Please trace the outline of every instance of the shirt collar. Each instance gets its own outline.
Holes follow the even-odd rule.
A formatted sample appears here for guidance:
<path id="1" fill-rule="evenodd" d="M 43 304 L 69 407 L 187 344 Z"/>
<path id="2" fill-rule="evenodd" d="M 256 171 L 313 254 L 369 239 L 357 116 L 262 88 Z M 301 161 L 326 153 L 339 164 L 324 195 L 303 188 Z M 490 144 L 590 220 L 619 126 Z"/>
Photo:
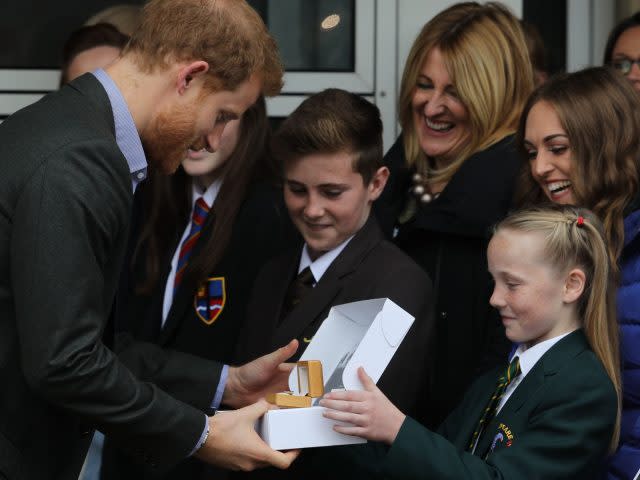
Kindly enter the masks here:
<path id="1" fill-rule="evenodd" d="M 308 250 L 308 247 L 306 243 L 303 247 L 298 272 L 299 273 L 308 266 L 313 274 L 316 283 L 319 282 L 326 271 L 347 245 L 353 237 L 352 235 L 342 243 L 333 249 L 325 253 L 316 259 L 315 261 L 311 260 Z"/>
<path id="2" fill-rule="evenodd" d="M 528 349 L 524 343 L 519 345 L 514 354 L 513 357 L 519 357 L 520 368 L 523 377 L 527 375 L 529 371 L 533 368 L 543 355 L 559 341 L 572 332 L 570 332 L 557 336 L 539 343 L 529 348 Z"/>
<path id="3" fill-rule="evenodd" d="M 98 69 L 92 73 L 102 85 L 105 89 L 111 104 L 114 117 L 115 133 L 117 143 L 128 164 L 134 186 L 138 183 L 146 178 L 147 168 L 147 160 L 142 145 L 141 140 L 126 102 L 120 90 L 110 76 L 102 69 Z"/>
<path id="4" fill-rule="evenodd" d="M 212 207 L 216 199 L 221 187 L 222 183 L 222 177 L 215 179 L 204 192 L 192 181 L 192 198 L 195 203 L 196 198 L 202 197 L 209 207 L 210 208 Z"/>

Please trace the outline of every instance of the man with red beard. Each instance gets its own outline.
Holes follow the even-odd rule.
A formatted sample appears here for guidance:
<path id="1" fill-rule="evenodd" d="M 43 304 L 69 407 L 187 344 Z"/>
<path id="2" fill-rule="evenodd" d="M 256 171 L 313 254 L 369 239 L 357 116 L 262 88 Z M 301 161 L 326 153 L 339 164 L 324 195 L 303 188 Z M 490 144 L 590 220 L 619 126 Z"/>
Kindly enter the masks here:
<path id="1" fill-rule="evenodd" d="M 281 390 L 287 384 L 287 367 L 281 365 L 297 348 L 296 341 L 243 367 L 228 367 L 175 352 L 165 352 L 145 343 L 119 342 L 119 359 L 100 341 L 113 300 L 126 243 L 133 190 L 146 175 L 147 165 L 171 174 L 190 148 L 216 150 L 226 122 L 241 115 L 261 94 L 276 95 L 282 84 L 282 69 L 275 44 L 258 15 L 242 0 L 151 0 L 144 9 L 140 27 L 120 58 L 106 69 L 85 74 L 51 95 L 11 116 L 0 127 L 0 379 L 0 477 L 11 479 L 76 479 L 94 427 L 107 434 L 147 465 L 161 469 L 190 455 L 229 468 L 252 469 L 269 463 L 286 469 L 298 452 L 281 453 L 269 449 L 253 431 L 254 422 L 268 408 L 264 402 L 255 403 L 265 392 Z M 207 417 L 211 405 L 198 402 L 210 392 L 213 399 L 240 410 Z"/>

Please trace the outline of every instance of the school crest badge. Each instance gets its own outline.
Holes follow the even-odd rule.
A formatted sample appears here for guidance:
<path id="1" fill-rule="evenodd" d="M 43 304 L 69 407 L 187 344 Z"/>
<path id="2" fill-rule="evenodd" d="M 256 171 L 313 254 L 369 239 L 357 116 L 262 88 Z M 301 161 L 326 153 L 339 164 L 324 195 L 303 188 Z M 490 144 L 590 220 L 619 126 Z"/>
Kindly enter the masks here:
<path id="1" fill-rule="evenodd" d="M 504 443 L 504 447 L 510 447 L 512 444 L 514 439 L 514 435 L 509 427 L 503 423 L 499 423 L 498 432 L 495 436 L 493 440 L 490 448 L 489 453 L 493 452 L 497 446 Z"/>
<path id="2" fill-rule="evenodd" d="M 199 287 L 194 299 L 194 306 L 196 314 L 205 324 L 210 325 L 215 322 L 222 312 L 226 302 L 226 289 L 224 277 L 212 277 Z"/>
<path id="3" fill-rule="evenodd" d="M 490 448 L 490 452 L 493 452 L 495 449 L 498 443 L 502 443 L 504 440 L 504 435 L 500 432 L 498 432 L 495 436 L 493 440 Z"/>

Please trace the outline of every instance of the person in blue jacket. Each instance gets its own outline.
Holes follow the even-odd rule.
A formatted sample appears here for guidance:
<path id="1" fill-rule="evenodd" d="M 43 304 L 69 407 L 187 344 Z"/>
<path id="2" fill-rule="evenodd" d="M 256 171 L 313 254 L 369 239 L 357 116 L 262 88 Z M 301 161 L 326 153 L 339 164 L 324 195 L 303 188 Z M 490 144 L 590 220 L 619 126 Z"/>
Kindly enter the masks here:
<path id="1" fill-rule="evenodd" d="M 533 93 L 525 107 L 517 137 L 517 141 L 526 158 L 517 201 L 520 205 L 549 201 L 561 204 L 573 204 L 591 209 L 603 220 L 612 263 L 619 267 L 617 313 L 621 339 L 621 360 L 623 393 L 620 444 L 608 463 L 606 478 L 613 480 L 634 480 L 640 468 L 640 198 L 638 194 L 640 151 L 640 105 L 637 94 L 629 82 L 615 71 L 606 67 L 598 67 L 556 77 Z"/>

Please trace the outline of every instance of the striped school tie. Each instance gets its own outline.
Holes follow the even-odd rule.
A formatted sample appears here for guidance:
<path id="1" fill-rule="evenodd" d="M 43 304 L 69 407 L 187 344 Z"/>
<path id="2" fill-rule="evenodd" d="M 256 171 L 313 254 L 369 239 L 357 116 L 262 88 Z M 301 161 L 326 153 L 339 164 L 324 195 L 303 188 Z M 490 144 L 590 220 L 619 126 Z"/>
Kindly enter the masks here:
<path id="1" fill-rule="evenodd" d="M 203 225 L 209 211 L 209 207 L 202 197 L 201 197 L 196 200 L 192 216 L 189 234 L 182 244 L 180 248 L 174 284 L 174 296 L 180 284 L 191 253 L 193 248 L 197 242 Z"/>
<path id="2" fill-rule="evenodd" d="M 491 422 L 495 415 L 498 406 L 509 384 L 521 373 L 519 359 L 518 357 L 514 357 L 503 375 L 500 376 L 497 384 L 496 389 L 488 403 L 478 424 L 473 434 L 467 450 L 472 452 L 478 438 L 482 433 L 485 427 Z"/>

